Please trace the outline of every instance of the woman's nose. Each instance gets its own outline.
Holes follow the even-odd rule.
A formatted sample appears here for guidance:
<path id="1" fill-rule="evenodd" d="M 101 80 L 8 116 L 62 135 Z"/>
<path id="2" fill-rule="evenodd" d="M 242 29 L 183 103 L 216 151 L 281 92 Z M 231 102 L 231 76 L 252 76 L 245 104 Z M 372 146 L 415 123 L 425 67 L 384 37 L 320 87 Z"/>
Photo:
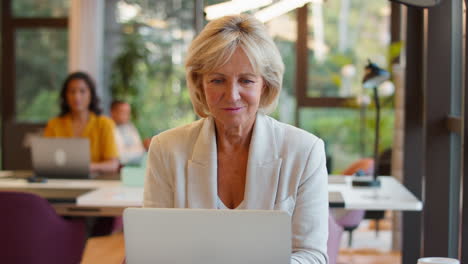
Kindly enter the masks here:
<path id="1" fill-rule="evenodd" d="M 240 88 L 238 83 L 236 82 L 229 82 L 227 91 L 227 95 L 229 99 L 233 101 L 237 101 L 240 98 L 239 89 Z"/>

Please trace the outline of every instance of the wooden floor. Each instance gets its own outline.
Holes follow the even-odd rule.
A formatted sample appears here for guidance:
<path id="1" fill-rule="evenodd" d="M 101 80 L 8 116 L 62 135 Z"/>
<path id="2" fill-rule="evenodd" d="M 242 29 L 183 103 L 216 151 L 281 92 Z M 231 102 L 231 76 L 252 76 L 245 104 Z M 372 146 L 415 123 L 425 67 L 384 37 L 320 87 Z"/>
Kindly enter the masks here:
<path id="1" fill-rule="evenodd" d="M 124 258 L 125 252 L 123 233 L 118 233 L 109 236 L 97 237 L 92 238 L 88 240 L 85 249 L 84 255 L 82 261 L 83 264 L 93 264 L 97 263 L 104 264 L 121 264 Z"/>
<path id="2" fill-rule="evenodd" d="M 337 264 L 397 264 L 401 263 L 401 256 L 400 252 L 395 252 L 383 253 L 376 250 L 370 249 L 342 249 L 340 251 Z"/>
<path id="3" fill-rule="evenodd" d="M 82 262 L 84 264 L 92 264 L 96 263 L 105 264 L 121 264 L 124 257 L 124 241 L 122 232 L 109 236 L 92 238 L 87 241 L 84 256 Z M 401 262 L 399 252 L 382 253 L 373 249 L 341 249 L 339 257 L 338 264 L 397 264 Z"/>

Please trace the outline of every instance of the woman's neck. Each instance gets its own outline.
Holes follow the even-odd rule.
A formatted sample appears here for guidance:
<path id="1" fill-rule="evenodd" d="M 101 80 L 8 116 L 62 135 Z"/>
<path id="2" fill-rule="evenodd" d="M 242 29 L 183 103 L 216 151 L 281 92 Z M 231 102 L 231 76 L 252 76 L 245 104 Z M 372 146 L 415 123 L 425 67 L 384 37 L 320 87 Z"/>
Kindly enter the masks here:
<path id="1" fill-rule="evenodd" d="M 233 127 L 227 128 L 215 121 L 217 145 L 218 152 L 228 152 L 233 153 L 242 150 L 248 150 L 250 145 L 255 119 L 253 119 L 250 123 L 245 126 Z"/>
<path id="2" fill-rule="evenodd" d="M 82 122 L 87 122 L 89 118 L 90 112 L 89 110 L 83 110 L 85 111 L 74 112 L 70 112 L 71 118 L 73 121 Z"/>

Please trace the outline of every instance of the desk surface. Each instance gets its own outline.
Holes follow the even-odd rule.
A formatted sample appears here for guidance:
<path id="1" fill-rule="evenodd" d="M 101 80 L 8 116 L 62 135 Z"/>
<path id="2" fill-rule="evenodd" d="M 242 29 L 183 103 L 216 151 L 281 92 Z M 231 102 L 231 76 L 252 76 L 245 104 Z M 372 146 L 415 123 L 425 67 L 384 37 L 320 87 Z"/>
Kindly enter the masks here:
<path id="1" fill-rule="evenodd" d="M 65 215 L 119 215 L 127 207 L 138 207 L 142 205 L 143 197 L 143 187 L 126 187 L 118 180 L 67 180 L 51 179 L 46 183 L 29 183 L 25 180 L 2 177 L 5 173 L 0 172 L 0 190 L 23 191 L 35 193 L 54 202 L 54 199 L 67 198 L 72 200 L 67 203 L 53 204 L 59 213 Z M 347 209 L 384 210 L 418 211 L 422 210 L 422 203 L 393 177 L 385 176 L 380 177 L 382 184 L 381 188 L 353 187 L 351 183 L 353 176 L 329 176 L 329 199 L 331 207 L 343 207 Z"/>
<path id="2" fill-rule="evenodd" d="M 395 178 L 387 176 L 380 177 L 382 184 L 381 188 L 357 187 L 353 187 L 351 184 L 352 177 L 342 176 L 330 176 L 329 185 L 329 200 L 331 205 L 336 204 L 342 204 L 345 206 L 339 206 L 349 209 L 384 210 L 419 211 L 422 209 L 422 203 L 401 184 Z M 129 206 L 141 206 L 143 197 L 143 188 L 135 187 L 114 186 L 110 187 L 106 187 L 95 190 L 80 196 L 77 200 L 77 205 L 88 206 L 118 206 L 122 205 Z M 343 201 L 341 199 L 337 194 L 341 194 Z"/>
<path id="3" fill-rule="evenodd" d="M 352 180 L 355 177 L 348 176 L 329 176 L 329 192 L 340 192 L 345 202 L 344 208 L 349 209 L 382 210 L 414 211 L 418 211 L 422 210 L 422 202 L 417 199 L 412 193 L 393 177 L 389 176 L 380 176 L 381 183 L 381 187 L 352 187 Z"/>

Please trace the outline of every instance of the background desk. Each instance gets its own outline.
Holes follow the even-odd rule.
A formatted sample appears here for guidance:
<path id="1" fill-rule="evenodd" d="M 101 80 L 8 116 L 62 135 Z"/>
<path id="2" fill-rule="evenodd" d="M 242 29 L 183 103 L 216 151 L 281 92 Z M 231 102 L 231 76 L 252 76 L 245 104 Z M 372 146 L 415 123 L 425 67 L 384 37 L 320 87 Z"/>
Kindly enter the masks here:
<path id="1" fill-rule="evenodd" d="M 120 206 L 118 208 L 106 207 L 104 211 L 99 208 L 89 208 L 85 206 L 78 206 L 76 203 L 77 198 L 86 193 L 103 188 L 122 186 L 119 175 L 105 175 L 96 179 L 71 180 L 61 179 L 50 179 L 45 183 L 31 183 L 27 182 L 26 178 L 32 175 L 32 171 L 0 171 L 0 191 L 12 191 L 34 193 L 50 201 L 56 210 L 58 214 L 69 216 L 113 216 L 120 215 L 124 209 Z"/>
<path id="2" fill-rule="evenodd" d="M 51 179 L 46 183 L 29 183 L 23 179 L 13 179 L 0 177 L 0 190 L 19 191 L 35 193 L 51 201 L 58 214 L 78 216 L 116 216 L 121 215 L 123 210 L 128 207 L 141 207 L 143 200 L 143 187 L 129 187 L 123 186 L 120 180 L 55 180 Z M 382 210 L 417 211 L 422 210 L 422 203 L 401 184 L 391 176 L 380 176 L 382 184 L 381 188 L 357 187 L 351 187 L 352 176 L 329 176 L 329 198 L 331 207 L 339 207 L 349 209 Z"/>
<path id="3" fill-rule="evenodd" d="M 423 206 L 421 201 L 420 201 L 407 189 L 393 177 L 389 176 L 380 176 L 381 183 L 381 187 L 377 188 L 371 187 L 352 187 L 352 179 L 355 177 L 349 176 L 332 175 L 334 176 L 329 176 L 329 195 L 331 207 L 343 207 L 347 209 L 381 210 L 414 211 L 421 211 Z M 334 198 L 330 195 L 334 193 L 340 193 L 344 201 L 344 206 L 333 206 Z"/>

